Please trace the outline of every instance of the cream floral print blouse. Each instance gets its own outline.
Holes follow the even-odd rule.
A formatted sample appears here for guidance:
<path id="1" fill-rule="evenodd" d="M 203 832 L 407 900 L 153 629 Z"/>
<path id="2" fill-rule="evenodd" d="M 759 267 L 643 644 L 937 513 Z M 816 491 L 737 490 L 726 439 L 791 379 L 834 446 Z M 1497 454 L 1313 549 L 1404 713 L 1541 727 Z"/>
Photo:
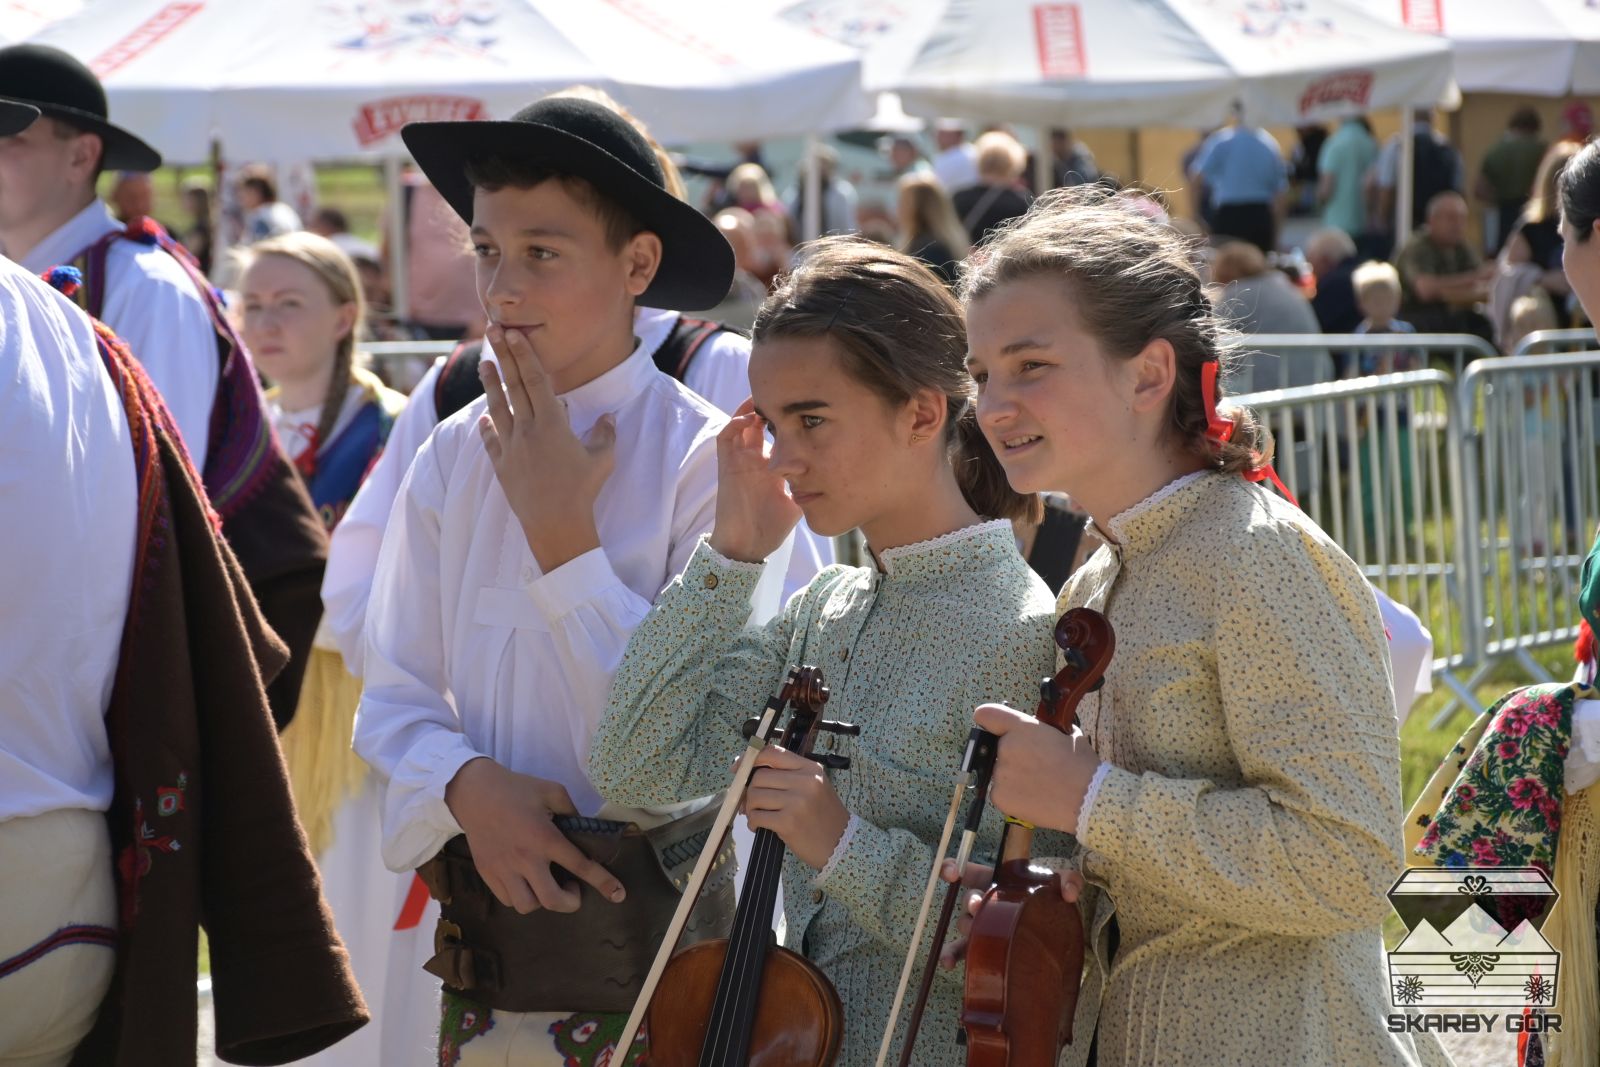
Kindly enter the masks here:
<path id="1" fill-rule="evenodd" d="M 860 737 L 822 734 L 818 748 L 850 757 L 852 767 L 828 775 L 853 820 L 844 841 L 822 873 L 786 855 L 783 884 L 789 948 L 802 952 L 830 977 L 846 1006 L 842 1067 L 862 1067 L 874 1062 L 977 703 L 999 699 L 1030 712 L 1037 702 L 1039 680 L 1054 671 L 1052 596 L 1018 554 L 1009 522 L 996 521 L 879 554 L 882 570 L 837 566 L 822 571 L 767 627 L 745 627 L 760 567 L 727 561 L 703 543 L 633 635 L 614 681 L 607 712 L 592 741 L 590 780 L 609 801 L 635 806 L 667 804 L 723 790 L 744 743 L 739 727 L 778 691 L 789 666 L 818 665 L 831 690 L 826 717 L 859 723 Z M 961 973 L 941 971 L 917 1039 L 916 1064 L 961 1066 L 966 1054 L 954 1041 L 962 992 Z M 999 818 L 991 812 L 979 850 L 993 856 Z M 1040 848 L 1065 856 L 1073 846 L 1063 835 L 1047 835 Z"/>
<path id="2" fill-rule="evenodd" d="M 1449 1064 L 1435 1037 L 1389 1034 L 1384 1019 L 1391 1011 L 1380 926 L 1389 910 L 1386 892 L 1403 871 L 1398 740 L 1384 633 L 1374 595 L 1354 563 L 1296 507 L 1237 476 L 1207 472 L 1188 476 L 1106 523 L 1105 545 L 1065 584 L 1059 606 L 1101 609 L 1116 628 L 1116 651 L 1103 689 L 1080 705 L 1080 724 L 1110 768 L 1099 777 L 1078 827 L 1091 943 L 1074 1033 L 1088 1035 L 1099 1015 L 1099 1067 Z M 1115 912 L 1121 944 L 1107 973 L 1107 923 Z M 1062 1064 L 1083 1064 L 1088 1040 L 1069 1048 Z"/>

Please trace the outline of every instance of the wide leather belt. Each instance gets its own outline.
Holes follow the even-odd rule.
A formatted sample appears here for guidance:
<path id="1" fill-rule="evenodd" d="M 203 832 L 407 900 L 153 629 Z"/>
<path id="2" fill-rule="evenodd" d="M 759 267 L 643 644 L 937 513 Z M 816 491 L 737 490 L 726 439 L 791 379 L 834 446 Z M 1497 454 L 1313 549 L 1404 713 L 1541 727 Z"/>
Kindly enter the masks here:
<path id="1" fill-rule="evenodd" d="M 718 812 L 716 805 L 646 831 L 631 822 L 557 815 L 553 823 L 588 856 L 616 875 L 627 890 L 623 903 L 614 904 L 558 866 L 553 868 L 559 884 L 580 891 L 581 905 L 574 914 L 539 910 L 524 915 L 499 903 L 477 872 L 464 835 L 454 838 L 418 872 L 441 907 L 434 955 L 424 967 L 451 991 L 497 1010 L 524 1012 L 628 1012 L 632 1007 Z M 734 876 L 737 866 L 730 834 L 719 851 L 679 945 L 727 936 L 735 909 Z"/>

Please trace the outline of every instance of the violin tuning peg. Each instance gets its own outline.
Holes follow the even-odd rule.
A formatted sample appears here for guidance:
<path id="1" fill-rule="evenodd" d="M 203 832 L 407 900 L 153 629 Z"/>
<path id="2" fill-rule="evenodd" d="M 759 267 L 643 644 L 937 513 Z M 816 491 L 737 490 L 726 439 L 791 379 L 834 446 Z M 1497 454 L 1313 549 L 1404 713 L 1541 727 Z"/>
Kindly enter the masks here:
<path id="1" fill-rule="evenodd" d="M 845 734 L 853 736 L 860 736 L 861 728 L 859 724 L 833 720 L 822 720 L 816 725 L 819 730 L 837 734 Z"/>
<path id="2" fill-rule="evenodd" d="M 1088 692 L 1097 692 L 1103 688 L 1105 684 L 1105 678 L 1103 675 L 1097 679 L 1093 685 L 1089 688 Z"/>
<path id="3" fill-rule="evenodd" d="M 761 721 L 759 717 L 750 717 L 744 721 L 741 727 L 742 736 L 747 740 L 755 736 Z"/>
<path id="4" fill-rule="evenodd" d="M 1052 703 L 1056 700 L 1057 694 L 1057 688 L 1053 677 L 1046 677 L 1040 681 L 1040 699 L 1045 703 Z"/>
<path id="5" fill-rule="evenodd" d="M 832 753 L 811 753 L 806 757 L 828 769 L 839 770 L 848 770 L 851 764 L 850 758 L 845 756 Z"/>

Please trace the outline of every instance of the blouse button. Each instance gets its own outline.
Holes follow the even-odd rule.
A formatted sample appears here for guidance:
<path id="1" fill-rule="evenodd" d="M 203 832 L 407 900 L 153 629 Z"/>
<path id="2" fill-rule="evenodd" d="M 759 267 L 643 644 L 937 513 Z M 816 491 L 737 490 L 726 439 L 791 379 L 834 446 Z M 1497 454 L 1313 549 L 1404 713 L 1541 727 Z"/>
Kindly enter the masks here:
<path id="1" fill-rule="evenodd" d="M 814 904 L 821 904 L 824 899 L 824 893 L 821 889 L 817 889 L 812 892 L 811 899 Z"/>
<path id="2" fill-rule="evenodd" d="M 704 586 L 708 589 L 715 589 L 719 583 L 719 577 L 715 574 L 707 574 L 704 580 Z"/>
<path id="3" fill-rule="evenodd" d="M 841 660 L 848 660 L 849 656 L 849 649 L 843 649 L 840 654 Z"/>
<path id="4" fill-rule="evenodd" d="M 534 580 L 535 575 L 532 566 L 523 566 L 521 573 L 521 577 L 524 582 L 530 582 Z"/>

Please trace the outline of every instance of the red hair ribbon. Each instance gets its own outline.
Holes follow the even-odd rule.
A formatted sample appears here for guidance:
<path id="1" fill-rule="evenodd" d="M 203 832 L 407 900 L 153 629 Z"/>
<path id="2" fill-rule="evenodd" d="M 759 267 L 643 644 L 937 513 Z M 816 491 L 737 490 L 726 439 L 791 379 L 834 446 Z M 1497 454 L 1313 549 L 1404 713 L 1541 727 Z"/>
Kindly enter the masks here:
<path id="1" fill-rule="evenodd" d="M 1205 437 L 1219 445 L 1230 440 L 1235 428 L 1234 420 L 1223 416 L 1218 412 L 1216 383 L 1220 365 L 1215 359 L 1202 364 L 1201 377 L 1201 386 L 1207 421 Z M 1282 495 L 1298 508 L 1298 501 L 1281 480 L 1271 462 L 1255 464 L 1240 473 L 1249 482 L 1259 483 L 1269 479 Z"/>

